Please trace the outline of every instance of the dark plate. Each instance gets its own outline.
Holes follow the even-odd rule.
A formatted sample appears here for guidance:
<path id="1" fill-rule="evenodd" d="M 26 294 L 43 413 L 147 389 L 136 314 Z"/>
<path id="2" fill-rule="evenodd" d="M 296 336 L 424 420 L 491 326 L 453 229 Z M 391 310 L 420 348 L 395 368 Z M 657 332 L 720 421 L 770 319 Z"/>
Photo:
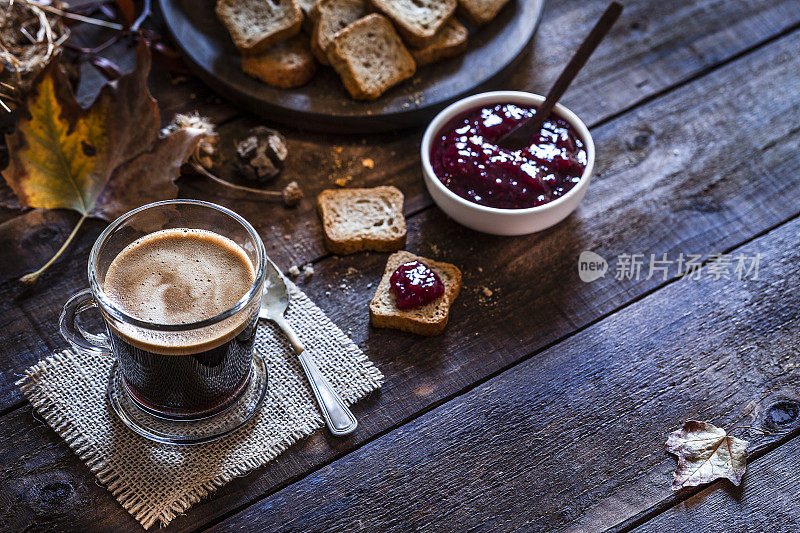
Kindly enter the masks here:
<path id="1" fill-rule="evenodd" d="M 463 56 L 420 68 L 415 77 L 389 90 L 375 101 L 363 102 L 351 100 L 334 70 L 322 67 L 312 81 L 305 86 L 289 90 L 273 88 L 242 73 L 239 56 L 224 27 L 215 16 L 213 0 L 160 0 L 163 16 L 170 31 L 193 69 L 216 92 L 244 108 L 267 118 L 301 128 L 340 133 L 361 133 L 391 130 L 425 123 L 437 112 L 453 101 L 489 83 L 514 64 L 534 34 L 539 22 L 544 0 L 513 0 L 503 8 L 495 20 L 483 27 L 470 30 L 467 52 Z"/>

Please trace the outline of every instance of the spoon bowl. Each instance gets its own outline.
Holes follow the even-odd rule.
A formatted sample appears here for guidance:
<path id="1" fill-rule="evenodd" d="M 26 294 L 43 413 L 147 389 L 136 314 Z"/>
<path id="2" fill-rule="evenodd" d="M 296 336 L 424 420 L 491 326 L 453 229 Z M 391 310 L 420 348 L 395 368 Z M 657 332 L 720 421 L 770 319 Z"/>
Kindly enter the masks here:
<path id="1" fill-rule="evenodd" d="M 289 297 L 288 288 L 282 273 L 279 271 L 272 261 L 268 259 L 266 266 L 266 274 L 259 315 L 260 319 L 271 320 L 282 319 L 289 303 Z"/>
<path id="2" fill-rule="evenodd" d="M 326 422 L 331 433 L 337 436 L 343 436 L 351 433 L 357 428 L 357 420 L 321 372 L 311 356 L 284 316 L 289 304 L 290 296 L 285 277 L 269 258 L 267 258 L 266 273 L 259 314 L 259 318 L 272 321 L 284 332 L 298 357 Z"/>

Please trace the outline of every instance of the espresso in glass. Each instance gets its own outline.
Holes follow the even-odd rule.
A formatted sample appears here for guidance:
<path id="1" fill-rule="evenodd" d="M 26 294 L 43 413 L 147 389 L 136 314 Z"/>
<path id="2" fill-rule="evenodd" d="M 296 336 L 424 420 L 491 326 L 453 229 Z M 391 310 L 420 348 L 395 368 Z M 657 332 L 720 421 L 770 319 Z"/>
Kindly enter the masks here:
<path id="1" fill-rule="evenodd" d="M 194 324 L 217 316 L 236 305 L 254 285 L 256 271 L 247 253 L 233 240 L 206 229 L 170 228 L 143 235 L 122 249 L 110 263 L 101 287 L 113 305 L 125 313 L 143 322 L 169 325 Z M 128 391 L 143 406 L 162 416 L 198 418 L 219 412 L 235 401 L 248 383 L 257 322 L 257 308 L 251 308 L 206 326 L 176 331 L 165 331 L 141 327 L 126 322 L 112 321 L 108 324 L 111 346 L 123 373 Z"/>

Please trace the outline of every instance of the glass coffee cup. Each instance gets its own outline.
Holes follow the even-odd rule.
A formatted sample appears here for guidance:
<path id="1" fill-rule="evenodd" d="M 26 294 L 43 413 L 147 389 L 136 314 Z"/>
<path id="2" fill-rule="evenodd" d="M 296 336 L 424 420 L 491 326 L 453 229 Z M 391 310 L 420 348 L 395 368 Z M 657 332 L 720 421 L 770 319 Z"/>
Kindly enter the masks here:
<path id="1" fill-rule="evenodd" d="M 268 260 L 262 240 L 252 226 L 236 213 L 219 205 L 195 200 L 172 200 L 145 205 L 120 217 L 101 234 L 92 249 L 88 263 L 89 288 L 74 295 L 65 305 L 59 321 L 62 335 L 76 350 L 114 357 L 107 393 L 112 409 L 129 428 L 150 439 L 170 443 L 192 443 L 208 441 L 234 431 L 251 419 L 263 403 L 267 381 L 265 360 L 253 350 Z M 99 309 L 106 333 L 90 333 L 81 323 L 80 314 L 92 308 Z M 230 298 L 231 305 L 207 313 L 203 306 L 217 305 L 217 294 Z M 186 263 L 185 250 L 195 254 L 190 265 Z M 171 256 L 180 256 L 180 262 L 170 263 Z"/>

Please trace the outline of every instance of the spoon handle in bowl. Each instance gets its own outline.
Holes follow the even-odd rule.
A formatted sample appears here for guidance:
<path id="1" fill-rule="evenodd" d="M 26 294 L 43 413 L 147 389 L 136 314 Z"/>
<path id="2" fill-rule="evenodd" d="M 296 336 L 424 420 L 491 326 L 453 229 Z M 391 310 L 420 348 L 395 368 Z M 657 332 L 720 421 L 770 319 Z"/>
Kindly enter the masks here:
<path id="1" fill-rule="evenodd" d="M 330 431 L 333 435 L 340 436 L 352 433 L 357 427 L 357 419 L 335 391 L 330 383 L 321 372 L 311 356 L 305 349 L 302 343 L 286 320 L 281 317 L 273 320 L 285 333 L 297 354 L 304 371 Z"/>

